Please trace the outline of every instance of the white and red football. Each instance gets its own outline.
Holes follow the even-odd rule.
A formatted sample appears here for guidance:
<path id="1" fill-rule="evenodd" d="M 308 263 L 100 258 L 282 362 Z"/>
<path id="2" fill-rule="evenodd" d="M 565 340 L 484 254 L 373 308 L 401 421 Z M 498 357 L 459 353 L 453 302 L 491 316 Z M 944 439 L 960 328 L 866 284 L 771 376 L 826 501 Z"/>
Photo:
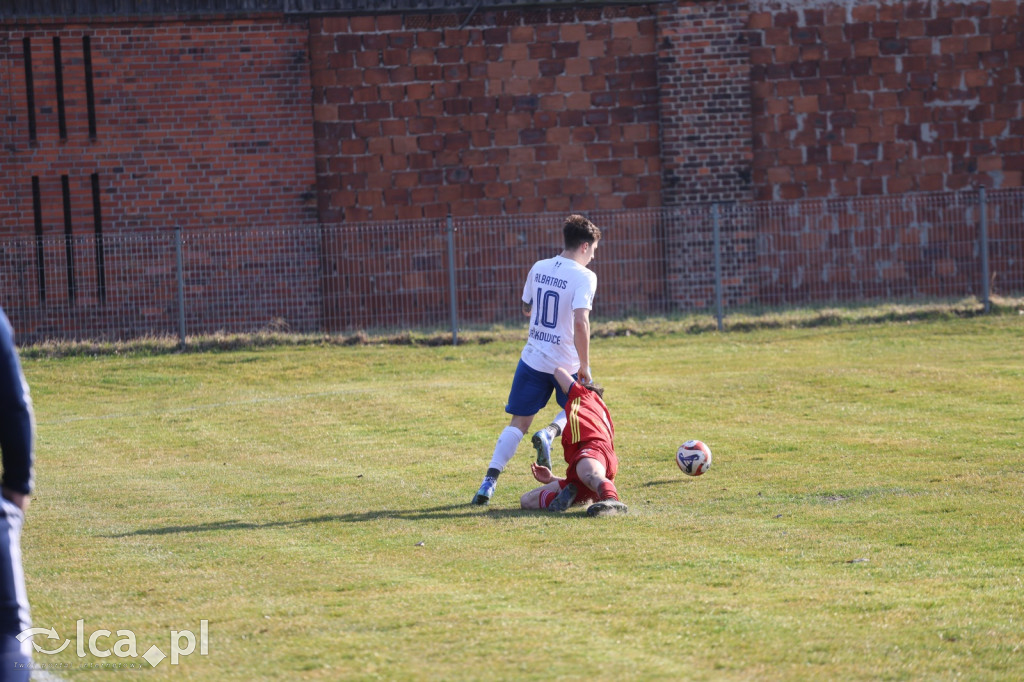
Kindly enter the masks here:
<path id="1" fill-rule="evenodd" d="M 708 470 L 712 463 L 712 452 L 706 444 L 699 440 L 689 440 L 679 447 L 676 454 L 676 463 L 683 472 L 690 476 L 700 476 Z"/>

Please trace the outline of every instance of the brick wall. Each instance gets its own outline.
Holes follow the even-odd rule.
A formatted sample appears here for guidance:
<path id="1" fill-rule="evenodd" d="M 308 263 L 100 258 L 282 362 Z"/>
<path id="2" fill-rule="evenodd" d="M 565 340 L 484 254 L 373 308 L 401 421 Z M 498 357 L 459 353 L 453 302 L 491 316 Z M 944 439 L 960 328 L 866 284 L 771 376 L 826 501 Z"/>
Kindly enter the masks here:
<path id="1" fill-rule="evenodd" d="M 161 260 L 141 266 L 142 250 L 115 238 L 129 233 L 179 225 L 188 230 L 207 227 L 299 223 L 316 221 L 315 187 L 306 26 L 277 20 L 129 22 L 83 26 L 14 24 L 0 34 L 0 90 L 3 94 L 0 144 L 0 236 L 43 237 L 41 253 L 28 250 L 4 302 L 22 333 L 60 332 L 86 336 L 115 316 L 139 330 L 149 330 L 149 319 L 173 319 L 174 249 Z M 210 253 L 216 269 L 227 272 L 248 267 L 248 261 L 229 261 Z M 94 246 L 97 233 L 107 237 L 103 251 Z M 206 294 L 213 300 L 222 295 L 211 288 Z M 25 63 L 31 62 L 31 88 Z M 122 279 L 113 273 L 135 274 Z"/>
<path id="2" fill-rule="evenodd" d="M 102 228 L 112 230 L 182 225 L 189 228 L 240 223 L 295 222 L 315 219 L 314 184 L 305 25 L 274 21 L 126 24 L 28 29 L 17 26 L 0 36 L 4 96 L 0 181 L 5 209 L 0 216 L 0 234 L 33 234 L 32 177 L 39 178 L 44 233 L 64 231 L 62 176 L 68 176 L 73 231 L 92 231 L 95 211 L 91 175 L 98 174 Z M 36 137 L 30 138 L 24 47 L 27 38 L 31 59 Z M 92 76 L 95 134 L 91 137 L 86 80 Z M 55 41 L 59 39 L 63 88 L 58 89 Z M 61 136 L 59 96 L 62 92 L 66 135 Z M 91 71 L 85 67 L 86 40 L 91 59 Z"/>
<path id="3" fill-rule="evenodd" d="M 663 201 L 667 206 L 696 201 L 746 201 L 752 197 L 750 131 L 751 127 L 748 32 L 746 27 L 749 13 L 746 2 L 682 2 L 658 5 L 658 75 L 661 115 L 661 152 L 664 168 Z"/>
<path id="4" fill-rule="evenodd" d="M 751 40 L 754 171 L 756 198 L 768 200 L 896 194 L 918 191 L 959 190 L 976 184 L 996 188 L 1021 186 L 1024 167 L 1024 78 L 1024 49 L 1021 4 L 1018 0 L 871 3 L 771 2 L 753 0 L 750 20 Z"/>
<path id="5" fill-rule="evenodd" d="M 651 6 L 580 9 L 543 9 L 480 13 L 462 28 L 458 16 L 391 16 L 312 19 L 310 37 L 320 216 L 323 222 L 436 219 L 446 216 L 505 216 L 635 209 L 662 205 L 655 11 Z M 325 322 L 330 329 L 345 328 L 362 312 L 353 304 L 350 253 L 361 253 L 372 262 L 416 245 L 384 242 L 371 253 L 363 232 L 333 232 L 325 245 Z M 407 259 L 411 269 L 400 277 L 374 278 L 374 301 L 406 296 L 435 266 L 423 260 Z M 508 258 L 506 248 L 523 248 L 513 243 L 475 253 L 475 272 L 497 272 Z M 559 250 L 561 218 L 549 218 L 551 238 L 538 254 L 548 258 Z M 485 319 L 503 309 L 504 298 L 469 303 Z M 622 238 L 649 241 L 652 225 L 641 222 Z"/>
<path id="6" fill-rule="evenodd" d="M 907 193 L 1021 186 L 1024 167 L 1024 48 L 1021 3 L 1016 0 L 881 3 L 753 2 L 750 20 L 755 198 L 782 201 L 816 198 L 849 201 L 809 202 L 780 220 L 760 216 L 756 226 L 761 283 L 754 297 L 767 304 L 980 291 L 979 263 L 975 253 L 979 214 L 977 206 L 916 201 L 912 211 L 897 199 Z M 1011 258 L 994 265 L 992 281 L 1013 281 L 1020 266 Z M 857 199 L 880 195 L 894 197 L 877 212 Z M 1006 227 L 996 219 L 989 231 Z"/>
<path id="7" fill-rule="evenodd" d="M 581 211 L 659 206 L 661 198 L 655 35 L 656 21 L 651 6 L 621 8 L 519 10 L 476 14 L 470 25 L 460 29 L 458 16 L 400 16 L 316 18 L 309 22 L 320 213 L 324 222 L 407 219 L 426 217 Z"/>
<path id="8" fill-rule="evenodd" d="M 0 236 L 65 235 L 119 234 L 152 228 L 440 219 L 449 212 L 458 217 L 638 210 L 698 202 L 857 197 L 985 186 L 1004 189 L 1024 185 L 1024 49 L 1020 0 L 897 2 L 799 0 L 679 0 L 651 5 L 484 11 L 466 15 L 289 18 L 265 13 L 245 19 L 164 17 L 87 23 L 9 21 L 0 27 Z M 613 233 L 616 239 L 665 242 L 665 280 L 678 307 L 708 305 L 710 231 L 641 222 Z M 752 212 L 721 222 L 729 303 L 757 300 L 756 264 L 772 264 L 774 281 L 810 281 L 811 271 L 791 272 L 789 262 L 764 252 L 778 225 Z M 76 251 L 55 240 L 42 252 L 49 306 L 71 306 L 79 318 L 102 317 L 118 296 L 112 284 L 101 301 L 96 250 Z M 323 291 L 328 326 L 345 324 L 344 258 L 358 250 L 341 236 L 320 243 L 324 281 L 303 290 Z M 918 255 L 893 257 L 887 278 L 937 279 L 918 264 L 944 247 L 929 242 Z M 26 310 L 38 305 L 41 286 L 33 254 L 5 289 L 15 289 Z M 401 289 L 423 278 L 427 265 L 414 263 L 410 277 L 385 279 Z M 166 294 L 154 283 L 149 309 L 165 314 Z M 204 269 L 246 269 L 244 262 L 220 262 L 214 253 Z M 796 229 L 820 234 L 821 225 L 809 219 Z M 126 308 L 139 309 L 142 292 L 134 290 Z M 34 83 L 27 85 L 26 38 Z"/>
<path id="9" fill-rule="evenodd" d="M 661 153 L 663 161 L 663 201 L 665 206 L 682 206 L 695 202 L 746 202 L 753 197 L 749 77 L 748 12 L 747 2 L 680 2 L 660 5 L 658 17 L 659 81 L 661 116 Z M 681 309 L 702 308 L 713 305 L 715 294 L 713 225 L 708 223 L 705 209 L 693 212 L 683 211 L 665 224 L 665 270 L 669 299 Z M 754 256 L 750 221 L 742 218 L 718 221 L 724 299 L 730 303 L 747 303 L 754 285 L 749 276 Z"/>
<path id="10" fill-rule="evenodd" d="M 0 233 L 23 233 L 32 223 L 31 176 L 39 177 L 45 228 L 63 223 L 61 175 L 68 175 L 74 228 L 92 220 L 91 173 L 99 174 L 104 225 L 113 228 L 165 223 L 196 225 L 319 218 L 326 222 L 481 214 L 632 208 L 705 200 L 835 197 L 963 188 L 975 182 L 997 188 L 1021 186 L 1024 169 L 1021 3 L 1017 0 L 868 3 L 782 0 L 721 3 L 691 1 L 644 6 L 479 13 L 460 31 L 461 15 L 355 17 L 141 22 L 33 27 L 11 22 L 0 33 L 3 99 Z M 23 39 L 31 40 L 37 140 L 29 143 Z M 97 138 L 89 137 L 83 38 L 91 38 Z M 53 38 L 61 40 L 66 139 L 60 139 Z M 318 206 L 308 194 L 316 176 Z"/>

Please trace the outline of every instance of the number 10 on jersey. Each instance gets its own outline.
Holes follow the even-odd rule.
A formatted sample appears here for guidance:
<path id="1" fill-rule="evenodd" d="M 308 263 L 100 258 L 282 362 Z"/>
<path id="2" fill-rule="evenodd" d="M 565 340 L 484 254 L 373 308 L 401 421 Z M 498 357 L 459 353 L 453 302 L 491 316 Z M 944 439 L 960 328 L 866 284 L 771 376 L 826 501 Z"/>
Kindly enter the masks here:
<path id="1" fill-rule="evenodd" d="M 551 290 L 544 290 L 538 287 L 535 302 L 535 316 L 533 322 L 534 324 L 553 329 L 557 327 L 559 299 L 558 292 Z"/>

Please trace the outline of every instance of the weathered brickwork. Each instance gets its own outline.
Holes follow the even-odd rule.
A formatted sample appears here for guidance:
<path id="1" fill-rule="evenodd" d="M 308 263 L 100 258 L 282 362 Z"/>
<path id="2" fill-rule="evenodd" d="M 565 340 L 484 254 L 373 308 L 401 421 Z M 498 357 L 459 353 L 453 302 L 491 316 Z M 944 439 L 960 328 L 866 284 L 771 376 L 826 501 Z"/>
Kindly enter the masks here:
<path id="1" fill-rule="evenodd" d="M 306 28 L 276 20 L 262 21 L 19 27 L 0 33 L 0 91 L 4 92 L 0 174 L 0 235 L 34 234 L 33 178 L 37 178 L 44 234 L 63 233 L 65 207 L 62 175 L 68 178 L 72 231 L 92 231 L 98 210 L 103 231 L 180 226 L 187 228 L 254 223 L 284 223 L 316 220 Z M 26 46 L 31 65 L 32 88 L 27 88 Z M 98 175 L 98 207 L 94 204 L 93 174 Z M 92 132 L 87 81 L 92 78 Z M 34 127 L 29 116 L 29 98 L 33 101 Z M 65 134 L 61 135 L 61 95 Z M 57 49 L 62 87 L 58 87 Z"/>
<path id="2" fill-rule="evenodd" d="M 0 237 L 42 237 L 38 251 L 25 246 L 23 259 L 5 275 L 5 305 L 26 337 L 68 334 L 90 337 L 96 329 L 110 329 L 109 319 L 125 320 L 122 333 L 146 333 L 156 321 L 176 319 L 174 252 L 171 237 L 175 225 L 187 231 L 210 227 L 315 222 L 315 186 L 306 27 L 276 20 L 98 24 L 94 26 L 15 26 L 0 35 L 0 90 L 3 94 L 0 130 Z M 226 255 L 215 252 L 204 255 L 208 272 L 240 272 L 266 256 L 256 254 Z M 193 291 L 214 305 L 231 292 L 219 291 L 215 277 L 205 275 L 192 282 Z M 165 232 L 158 238 L 142 236 L 136 244 L 117 237 L 156 229 Z M 318 290 L 315 284 L 295 281 L 286 291 Z M 95 236 L 107 236 L 102 249 L 95 246 Z M 271 309 L 269 299 L 255 309 Z M 150 251 L 163 248 L 158 259 Z"/>
<path id="3" fill-rule="evenodd" d="M 928 217 L 887 251 L 870 283 L 868 268 L 846 262 L 833 246 L 863 240 L 890 217 L 862 214 L 852 227 L 843 216 L 858 198 L 985 187 L 994 190 L 1024 186 L 1024 37 L 1021 0 L 876 1 L 864 0 L 679 0 L 647 5 L 479 11 L 471 15 L 294 16 L 105 18 L 74 25 L 60 19 L 0 23 L 0 236 L 57 237 L 29 256 L 0 252 L 0 286 L 35 316 L 45 292 L 48 316 L 70 308 L 78 320 L 100 319 L 116 304 L 135 328 L 169 312 L 168 274 L 151 265 L 133 281 L 103 282 L 100 263 L 134 259 L 131 249 L 67 249 L 62 235 L 126 234 L 179 225 L 189 230 L 246 226 L 441 220 L 445 217 L 551 215 L 552 230 L 569 211 L 593 214 L 684 207 L 675 220 L 626 222 L 609 237 L 664 246 L 664 262 L 654 267 L 677 308 L 704 307 L 710 302 L 712 227 L 688 224 L 691 206 L 720 201 L 726 303 L 818 300 L 848 289 L 863 297 L 903 291 L 935 292 L 942 282 L 978 280 L 960 246 L 971 241 L 978 213 L 969 210 L 954 235 L 932 228 Z M 437 264 L 403 256 L 411 271 L 377 278 L 354 237 L 334 229 L 318 243 L 303 242 L 296 278 L 320 278 L 286 283 L 290 291 L 320 293 L 325 328 L 339 329 L 360 318 L 347 298 L 359 294 L 359 276 L 406 293 L 421 287 Z M 838 199 L 843 207 L 828 221 L 801 209 L 779 222 L 771 211 L 728 211 L 730 203 Z M 219 286 L 212 272 L 255 271 L 268 256 L 256 242 L 244 258 L 208 253 L 201 264 L 203 295 Z M 795 242 L 818 250 L 802 261 L 788 250 Z M 245 291 L 253 310 L 276 295 Z M 498 251 L 480 255 L 482 269 L 498 265 Z"/>
<path id="4" fill-rule="evenodd" d="M 31 177 L 39 177 L 45 227 L 63 222 L 60 176 L 68 174 L 74 224 L 91 221 L 91 172 L 100 176 L 104 225 L 129 228 L 153 223 L 197 225 L 318 218 L 325 222 L 463 215 L 651 207 L 706 200 L 787 199 L 958 189 L 977 183 L 995 188 L 1021 186 L 1024 167 L 1023 57 L 1020 0 L 868 3 L 752 0 L 748 2 L 684 2 L 617 8 L 479 13 L 462 29 L 460 16 L 327 17 L 242 21 L 164 22 L 34 26 L 11 23 L 0 35 L 3 163 L 0 230 L 19 233 L 32 223 Z M 83 47 L 91 39 L 96 135 L 90 138 Z M 36 140 L 29 141 L 24 39 L 31 51 Z M 66 135 L 60 137 L 53 38 L 60 39 Z M 309 194 L 316 178 L 318 206 Z"/>
<path id="5" fill-rule="evenodd" d="M 659 79 L 661 114 L 661 153 L 663 161 L 663 205 L 682 206 L 696 202 L 746 202 L 752 198 L 752 161 L 747 20 L 749 12 L 746 2 L 683 2 L 660 5 L 658 19 Z M 664 225 L 667 293 L 672 303 L 682 309 L 705 308 L 715 301 L 714 229 L 707 219 L 706 208 L 692 212 L 684 211 Z M 733 303 L 746 303 L 750 298 L 750 267 L 754 254 L 750 241 L 750 225 L 747 220 L 720 220 L 718 225 L 724 298 Z"/>
<path id="6" fill-rule="evenodd" d="M 324 222 L 408 219 L 427 217 L 580 211 L 658 206 L 661 200 L 655 37 L 656 21 L 650 6 L 625 8 L 514 11 L 480 14 L 464 29 L 456 16 L 400 16 L 313 18 L 309 24 L 321 218 Z"/>
<path id="7" fill-rule="evenodd" d="M 1022 186 L 1024 163 L 1024 50 L 1021 3 L 1015 0 L 927 2 L 829 3 L 810 0 L 803 2 L 753 2 L 750 19 L 755 197 L 762 200 L 788 201 L 815 198 L 834 200 L 824 204 L 808 203 L 795 212 L 775 207 L 756 220 L 758 283 L 754 298 L 765 303 L 802 303 L 810 301 L 941 295 L 951 291 L 981 293 L 982 274 L 977 253 L 979 207 L 916 201 L 910 211 L 897 198 L 908 193 Z M 1020 257 L 1002 248 L 992 253 L 990 280 L 995 290 L 1019 280 Z M 990 206 L 990 235 L 1007 235 L 1018 224 Z M 858 201 L 858 197 L 893 196 L 880 211 Z M 785 220 L 767 217 L 784 211 Z"/>
<path id="8" fill-rule="evenodd" d="M 828 3 L 812 1 L 780 3 L 758 2 L 750 17 L 755 198 L 769 200 L 897 194 L 918 191 L 958 190 L 977 185 L 998 188 L 1021 186 L 1024 167 L 1024 79 L 1024 46 L 1021 5 L 1018 0 L 864 3 Z"/>
<path id="9" fill-rule="evenodd" d="M 690 2 L 660 5 L 658 12 L 658 76 L 661 112 L 661 154 L 664 166 L 662 199 L 665 205 L 677 205 L 689 202 L 746 201 L 752 199 L 751 170 L 752 150 L 750 141 L 751 119 L 747 20 L 749 13 L 746 2 Z"/>

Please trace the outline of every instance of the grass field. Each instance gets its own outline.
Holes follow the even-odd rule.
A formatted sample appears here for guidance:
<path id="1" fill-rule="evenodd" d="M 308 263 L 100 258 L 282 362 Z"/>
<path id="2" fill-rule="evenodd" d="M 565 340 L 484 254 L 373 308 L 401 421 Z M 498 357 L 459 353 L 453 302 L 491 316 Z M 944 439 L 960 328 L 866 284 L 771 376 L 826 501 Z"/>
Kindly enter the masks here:
<path id="1" fill-rule="evenodd" d="M 34 623 L 73 641 L 61 654 L 35 656 L 62 678 L 123 679 L 102 664 L 143 667 L 147 679 L 624 680 L 1019 679 L 1024 672 L 1024 316 L 994 318 L 594 339 L 593 364 L 616 422 L 620 493 L 631 509 L 628 517 L 589 519 L 579 509 L 560 517 L 518 510 L 518 495 L 534 486 L 528 468 L 532 450 L 524 442 L 486 510 L 468 506 L 505 420 L 503 407 L 521 340 L 446 347 L 315 346 L 182 354 L 26 359 L 38 420 L 37 492 L 22 539 Z M 140 657 L 152 644 L 169 654 L 171 630 L 194 632 L 208 621 L 209 649 L 151 667 L 140 658 L 76 654 L 76 621 L 109 650 L 130 629 Z M 700 479 L 683 477 L 672 461 L 677 445 L 701 437 L 715 450 L 714 467 Z M 35 638 L 48 651 L 62 641 Z"/>

